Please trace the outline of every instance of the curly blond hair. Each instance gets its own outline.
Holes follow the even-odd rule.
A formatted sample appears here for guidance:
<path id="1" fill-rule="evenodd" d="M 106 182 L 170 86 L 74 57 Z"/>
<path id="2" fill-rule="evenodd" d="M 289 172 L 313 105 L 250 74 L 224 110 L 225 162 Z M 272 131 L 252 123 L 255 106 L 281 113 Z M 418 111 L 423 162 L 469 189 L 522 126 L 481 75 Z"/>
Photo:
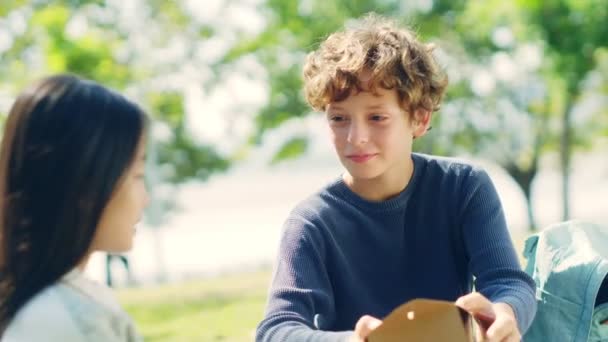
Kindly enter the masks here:
<path id="1" fill-rule="evenodd" d="M 399 26 L 396 22 L 375 14 L 369 14 L 343 30 L 332 34 L 323 42 L 317 50 L 308 54 L 303 70 L 305 98 L 315 111 L 323 111 L 330 102 L 345 100 L 354 91 L 368 90 L 374 92 L 378 86 L 388 89 L 396 89 L 402 106 L 411 116 L 418 109 L 422 108 L 429 111 L 439 110 L 441 100 L 448 82 L 446 74 L 438 65 L 432 53 L 434 46 L 420 42 L 413 31 Z M 371 77 L 364 87 L 361 83 L 362 72 L 368 72 Z"/>

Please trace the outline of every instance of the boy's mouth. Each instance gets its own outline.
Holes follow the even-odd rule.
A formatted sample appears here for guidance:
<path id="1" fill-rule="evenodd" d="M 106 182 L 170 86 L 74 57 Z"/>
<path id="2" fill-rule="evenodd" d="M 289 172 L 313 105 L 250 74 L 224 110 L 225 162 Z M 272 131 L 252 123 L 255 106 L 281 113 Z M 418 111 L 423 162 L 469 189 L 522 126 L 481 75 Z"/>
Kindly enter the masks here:
<path id="1" fill-rule="evenodd" d="M 377 156 L 377 153 L 373 153 L 369 154 L 365 153 L 367 154 L 355 154 L 347 155 L 346 157 L 356 163 L 364 163 Z"/>

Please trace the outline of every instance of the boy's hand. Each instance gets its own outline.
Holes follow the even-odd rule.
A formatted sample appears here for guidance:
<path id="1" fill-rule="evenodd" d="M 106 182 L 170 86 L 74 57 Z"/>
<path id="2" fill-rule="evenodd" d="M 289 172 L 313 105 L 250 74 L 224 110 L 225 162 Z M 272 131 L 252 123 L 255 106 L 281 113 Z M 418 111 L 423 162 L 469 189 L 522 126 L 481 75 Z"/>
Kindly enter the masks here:
<path id="1" fill-rule="evenodd" d="M 376 318 L 371 316 L 365 315 L 360 318 L 356 324 L 354 332 L 349 341 L 350 342 L 365 342 L 369 334 L 380 325 L 382 321 Z"/>
<path id="2" fill-rule="evenodd" d="M 456 305 L 468 312 L 478 321 L 481 329 L 478 330 L 478 339 L 488 342 L 517 342 L 521 341 L 521 335 L 518 329 L 514 312 L 510 305 L 503 303 L 492 303 L 480 293 L 475 292 L 461 297 L 456 301 Z"/>

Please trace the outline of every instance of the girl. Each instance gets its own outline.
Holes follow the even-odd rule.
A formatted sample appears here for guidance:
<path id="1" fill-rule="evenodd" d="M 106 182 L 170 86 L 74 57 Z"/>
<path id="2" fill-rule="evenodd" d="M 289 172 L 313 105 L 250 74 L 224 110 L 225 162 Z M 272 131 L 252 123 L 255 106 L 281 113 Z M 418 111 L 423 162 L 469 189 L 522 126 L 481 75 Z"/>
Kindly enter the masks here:
<path id="1" fill-rule="evenodd" d="M 139 107 L 122 96 L 95 83 L 67 75 L 60 75 L 44 79 L 19 95 L 7 118 L 0 151 L 0 331 L 3 341 L 139 341 L 131 320 L 121 309 L 108 289 L 84 277 L 83 272 L 93 251 L 124 252 L 131 248 L 135 224 L 140 220 L 147 198 L 144 182 L 144 162 L 146 115 Z"/>

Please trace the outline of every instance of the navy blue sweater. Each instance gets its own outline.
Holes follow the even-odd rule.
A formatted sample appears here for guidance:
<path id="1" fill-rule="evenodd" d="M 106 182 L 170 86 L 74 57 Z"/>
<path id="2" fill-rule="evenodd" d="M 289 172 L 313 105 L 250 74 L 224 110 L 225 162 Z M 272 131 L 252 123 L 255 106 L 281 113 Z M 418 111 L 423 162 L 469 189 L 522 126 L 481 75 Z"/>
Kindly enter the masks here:
<path id="1" fill-rule="evenodd" d="M 340 178 L 298 205 L 286 220 L 264 320 L 258 325 L 256 341 L 346 341 L 359 318 L 365 314 L 382 318 L 402 303 L 415 298 L 427 298 L 454 301 L 474 288 L 493 302 L 505 302 L 513 307 L 521 334 L 527 330 L 536 312 L 533 281 L 521 268 L 507 229 L 503 211 L 495 189 L 486 172 L 476 167 L 449 159 L 413 154 L 414 172 L 408 186 L 396 197 L 380 202 L 367 201 L 351 191 Z"/>

